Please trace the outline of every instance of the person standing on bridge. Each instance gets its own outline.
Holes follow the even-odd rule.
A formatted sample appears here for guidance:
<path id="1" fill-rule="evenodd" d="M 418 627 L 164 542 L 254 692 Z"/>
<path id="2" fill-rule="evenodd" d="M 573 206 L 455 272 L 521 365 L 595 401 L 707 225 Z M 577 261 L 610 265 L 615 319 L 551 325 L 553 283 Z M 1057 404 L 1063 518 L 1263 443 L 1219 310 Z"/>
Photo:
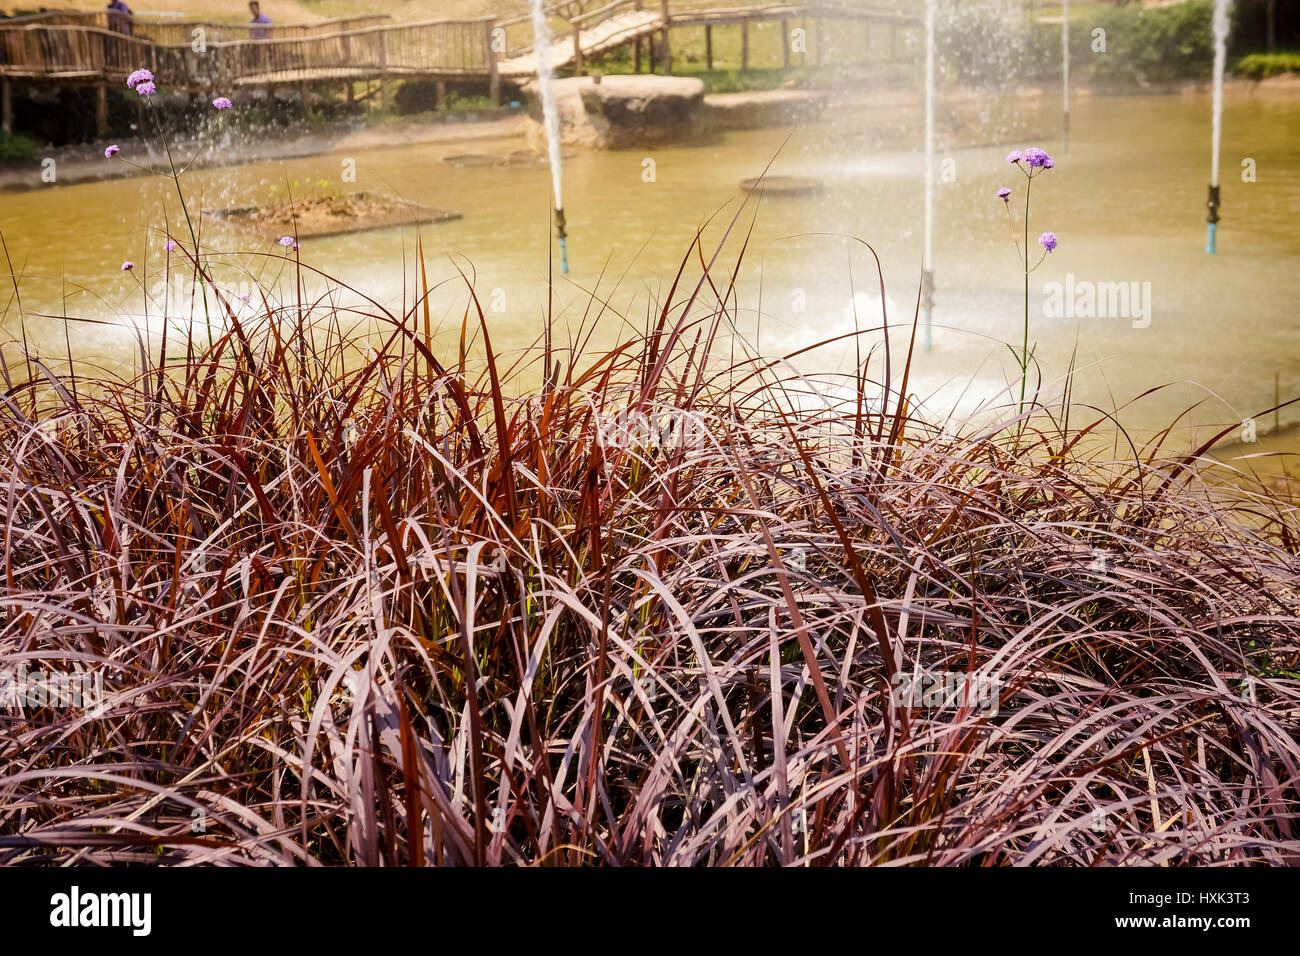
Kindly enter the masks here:
<path id="1" fill-rule="evenodd" d="M 251 22 L 250 35 L 253 40 L 261 40 L 268 39 L 270 32 L 266 25 L 272 24 L 270 17 L 260 12 L 260 4 L 255 0 L 251 0 L 248 5 L 252 17 Z"/>
<path id="2" fill-rule="evenodd" d="M 107 25 L 109 30 L 127 35 L 131 35 L 133 31 L 132 26 L 132 12 L 123 0 L 111 0 L 107 6 Z"/>

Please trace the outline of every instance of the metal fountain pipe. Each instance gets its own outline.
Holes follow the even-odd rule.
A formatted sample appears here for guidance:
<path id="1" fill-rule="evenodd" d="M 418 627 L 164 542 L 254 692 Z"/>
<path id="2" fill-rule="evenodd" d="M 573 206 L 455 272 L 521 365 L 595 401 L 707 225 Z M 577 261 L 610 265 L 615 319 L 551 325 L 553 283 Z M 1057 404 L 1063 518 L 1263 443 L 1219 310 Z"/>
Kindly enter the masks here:
<path id="1" fill-rule="evenodd" d="M 567 239 L 565 215 L 562 208 L 556 208 L 555 215 L 556 230 L 561 262 L 561 274 L 569 274 L 569 266 L 567 256 Z"/>
<path id="2" fill-rule="evenodd" d="M 1216 253 L 1220 202 L 1219 175 L 1223 101 L 1223 86 L 1226 56 L 1226 46 L 1229 23 L 1228 7 L 1231 0 L 1215 0 L 1212 24 L 1214 49 L 1213 84 L 1211 174 L 1208 193 L 1207 213 L 1206 252 L 1212 254 Z"/>

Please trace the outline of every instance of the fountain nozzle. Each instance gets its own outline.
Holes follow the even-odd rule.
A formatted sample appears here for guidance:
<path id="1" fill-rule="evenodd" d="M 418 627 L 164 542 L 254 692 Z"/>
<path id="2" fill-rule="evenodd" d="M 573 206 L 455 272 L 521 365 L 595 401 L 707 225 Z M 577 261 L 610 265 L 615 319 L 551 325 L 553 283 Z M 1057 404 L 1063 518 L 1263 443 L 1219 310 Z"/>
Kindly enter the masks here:
<path id="1" fill-rule="evenodd" d="M 932 347 L 932 337 L 931 324 L 933 304 L 934 282 L 934 274 L 932 270 L 927 269 L 922 272 L 920 296 L 920 307 L 923 319 L 923 347 L 926 352 L 930 351 Z"/>
<path id="2" fill-rule="evenodd" d="M 1220 186 L 1210 184 L 1207 205 L 1208 209 L 1207 222 L 1207 232 L 1206 249 L 1207 253 L 1212 254 L 1216 253 L 1217 227 L 1219 220 L 1218 212 L 1220 205 Z"/>
<path id="3" fill-rule="evenodd" d="M 556 208 L 555 213 L 556 230 L 561 261 L 561 270 L 562 274 L 568 274 L 569 270 L 566 242 L 567 238 L 565 216 L 562 208 Z"/>

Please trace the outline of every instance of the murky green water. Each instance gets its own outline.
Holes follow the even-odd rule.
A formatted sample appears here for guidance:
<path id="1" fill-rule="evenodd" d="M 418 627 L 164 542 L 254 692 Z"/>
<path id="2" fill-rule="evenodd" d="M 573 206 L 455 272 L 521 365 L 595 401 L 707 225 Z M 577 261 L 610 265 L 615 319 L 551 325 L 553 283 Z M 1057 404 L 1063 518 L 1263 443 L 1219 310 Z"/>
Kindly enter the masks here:
<path id="1" fill-rule="evenodd" d="M 1023 190 L 1023 179 L 1003 161 L 1008 147 L 1041 144 L 1057 156 L 1057 168 L 1034 182 L 1032 236 L 1050 228 L 1062 242 L 1031 280 L 1031 335 L 1050 384 L 1078 351 L 1074 399 L 1121 411 L 1121 421 L 1143 432 L 1162 426 L 1191 404 L 1202 403 L 1188 423 L 1236 422 L 1272 405 L 1275 375 L 1284 399 L 1300 393 L 1300 98 L 1230 95 L 1225 122 L 1223 206 L 1218 255 L 1204 254 L 1205 191 L 1209 164 L 1209 99 L 1198 95 L 1081 98 L 1075 105 L 1070 153 L 1061 154 L 1054 107 L 963 106 L 943 137 L 936 197 L 934 349 L 920 357 L 911 385 L 936 407 L 969 407 L 1003 389 L 1016 370 L 1004 343 L 1020 341 L 1023 283 L 997 186 Z M 772 173 L 819 177 L 825 188 L 816 195 L 749 203 L 719 260 L 730 270 L 754 221 L 738 289 L 738 328 L 751 346 L 769 354 L 790 351 L 852 329 L 851 290 L 863 325 L 879 325 L 874 259 L 851 235 L 872 244 L 883 265 L 893 323 L 911 321 L 921 261 L 922 183 L 915 110 L 854 108 L 833 111 L 802 129 L 729 133 L 696 145 L 631 152 L 576 152 L 565 165 L 565 191 L 573 272 L 554 287 L 555 315 L 576 329 L 595 289 L 608 306 L 603 341 L 612 340 L 623 320 L 643 327 L 651 299 L 666 290 L 698 227 L 710 218 L 705 247 L 711 253 L 744 196 L 737 185 L 776 157 Z M 522 145 L 515 140 L 427 145 L 187 173 L 187 188 L 206 207 L 247 205 L 326 181 L 337 189 L 343 159 L 356 160 L 357 186 L 460 212 L 465 218 L 423 230 L 435 312 L 458 329 L 466 298 L 463 269 L 484 301 L 497 347 L 521 348 L 538 336 L 546 304 L 548 171 L 543 168 L 462 167 L 441 162 L 456 152 L 508 154 Z M 0 224 L 21 280 L 29 342 L 47 354 L 63 353 L 67 333 L 75 355 L 111 365 L 130 363 L 132 325 L 158 333 L 158 320 L 145 321 L 141 285 L 154 286 L 164 259 L 156 227 L 176 210 L 168 181 L 139 179 L 0 194 Z M 408 227 L 304 242 L 302 259 L 400 310 L 415 289 L 415 232 Z M 1044 313 L 1044 282 L 1071 282 L 1132 283 L 1151 292 L 1146 315 L 1050 316 Z M 229 256 L 219 272 L 234 290 L 251 275 L 284 285 L 280 260 Z M 205 226 L 207 248 L 279 250 L 212 222 Z M 842 344 L 799 360 L 805 368 L 837 367 L 852 358 Z M 20 336 L 13 304 L 2 320 L 6 340 Z M 1241 182 L 1241 161 L 1254 159 L 1257 182 Z M 64 323 L 63 314 L 107 320 L 106 324 Z M 1172 386 L 1128 406 L 1139 393 L 1165 383 Z M 139 264 L 133 274 L 118 271 L 124 258 Z M 647 182 L 645 159 L 654 160 L 654 181 Z M 1300 421 L 1300 412 L 1288 409 L 1282 423 Z"/>

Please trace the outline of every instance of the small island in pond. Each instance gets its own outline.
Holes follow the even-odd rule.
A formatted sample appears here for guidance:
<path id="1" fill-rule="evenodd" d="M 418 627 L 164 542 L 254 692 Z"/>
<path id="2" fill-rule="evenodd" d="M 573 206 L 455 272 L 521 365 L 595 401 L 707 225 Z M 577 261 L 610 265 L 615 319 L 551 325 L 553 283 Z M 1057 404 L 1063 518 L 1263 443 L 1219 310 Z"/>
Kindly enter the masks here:
<path id="1" fill-rule="evenodd" d="M 395 197 L 381 196 L 362 191 L 353 193 L 309 197 L 260 206 L 248 206 L 225 210 L 205 210 L 205 215 L 217 217 L 272 239 L 295 234 L 299 239 L 324 237 L 405 225 L 423 225 L 460 219 L 460 213 L 437 209 Z"/>

